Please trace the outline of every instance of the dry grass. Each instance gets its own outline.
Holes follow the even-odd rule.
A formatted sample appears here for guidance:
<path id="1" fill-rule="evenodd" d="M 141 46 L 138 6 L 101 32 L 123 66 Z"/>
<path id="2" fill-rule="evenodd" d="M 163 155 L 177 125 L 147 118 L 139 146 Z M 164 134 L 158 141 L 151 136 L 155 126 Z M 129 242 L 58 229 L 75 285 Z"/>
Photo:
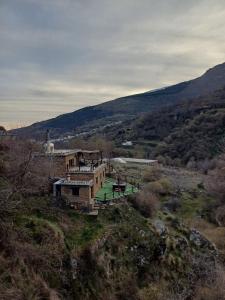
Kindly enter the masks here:
<path id="1" fill-rule="evenodd" d="M 169 179 L 165 178 L 160 178 L 162 179 L 152 182 L 148 183 L 146 186 L 146 190 L 147 190 L 155 194 L 161 195 L 165 195 L 169 194 L 173 191 L 173 187 L 171 181 Z"/>
<path id="2" fill-rule="evenodd" d="M 225 298 L 225 271 L 223 268 L 219 267 L 218 268 L 215 274 L 215 278 L 209 278 L 210 282 L 211 281 L 208 285 L 207 283 L 200 286 L 196 289 L 194 300 L 224 300 Z"/>
<path id="3" fill-rule="evenodd" d="M 211 223 L 210 223 L 203 219 L 197 218 L 199 219 L 190 219 L 186 221 L 187 225 L 192 228 L 196 228 L 199 231 L 209 240 L 215 244 L 219 252 L 221 258 L 225 263 L 225 227 L 219 227 Z"/>

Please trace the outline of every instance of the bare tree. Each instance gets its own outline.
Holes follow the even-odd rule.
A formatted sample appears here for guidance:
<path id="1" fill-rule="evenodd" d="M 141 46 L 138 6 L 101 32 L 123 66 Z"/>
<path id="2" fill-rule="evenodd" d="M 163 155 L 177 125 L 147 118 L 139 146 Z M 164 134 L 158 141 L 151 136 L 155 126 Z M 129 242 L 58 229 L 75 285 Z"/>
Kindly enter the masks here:
<path id="1" fill-rule="evenodd" d="M 1 152 L 0 159 L 1 163 L 0 172 L 0 213 L 3 214 L 10 212 L 17 208 L 20 204 L 22 200 L 23 196 L 33 194 L 39 194 L 47 191 L 48 181 L 47 173 L 48 169 L 42 164 L 37 164 L 34 158 L 34 154 L 38 149 L 38 145 L 32 142 L 27 141 L 9 140 L 0 145 Z"/>

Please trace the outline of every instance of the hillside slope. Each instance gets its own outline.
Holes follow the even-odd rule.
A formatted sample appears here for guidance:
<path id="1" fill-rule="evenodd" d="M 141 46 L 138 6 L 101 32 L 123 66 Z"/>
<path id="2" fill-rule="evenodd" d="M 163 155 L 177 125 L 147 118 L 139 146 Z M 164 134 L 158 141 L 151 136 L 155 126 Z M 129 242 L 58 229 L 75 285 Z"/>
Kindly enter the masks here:
<path id="1" fill-rule="evenodd" d="M 159 110 L 166 106 L 174 104 L 185 99 L 191 99 L 206 95 L 225 86 L 225 63 L 224 63 L 209 70 L 200 77 L 193 80 L 181 83 L 162 89 L 120 98 L 97 105 L 80 109 L 71 113 L 64 114 L 52 119 L 36 123 L 30 126 L 15 130 L 13 133 L 27 135 L 35 135 L 42 134 L 47 128 L 51 128 L 53 136 L 57 136 L 61 134 L 70 133 L 74 133 L 75 128 L 77 130 L 85 126 L 91 129 L 111 122 L 122 121 L 138 115 L 144 112 L 150 111 L 148 112 Z"/>
<path id="2" fill-rule="evenodd" d="M 154 113 L 148 113 L 141 117 L 135 119 L 130 122 L 126 122 L 118 127 L 111 128 L 111 131 L 105 132 L 110 140 L 115 140 L 119 146 L 125 140 L 132 140 L 135 145 L 142 145 L 145 149 L 145 153 L 153 157 L 159 157 L 169 164 L 171 160 L 176 160 L 183 164 L 187 164 L 190 161 L 202 161 L 210 159 L 224 151 L 225 147 L 225 88 L 207 96 L 193 100 L 183 101 L 176 105 L 166 108 Z"/>
<path id="3" fill-rule="evenodd" d="M 192 240 L 193 232 L 178 222 L 167 221 L 168 232 L 160 236 L 151 222 L 144 218 L 129 205 L 118 205 L 101 212 L 97 219 L 78 214 L 73 211 L 63 211 L 48 207 L 48 202 L 46 198 L 30 199 L 37 213 L 31 214 L 27 211 L 14 216 L 10 220 L 12 225 L 5 223 L 0 229 L 2 240 L 0 255 L 1 259 L 1 269 L 0 288 L 2 299 L 6 300 L 13 299 L 80 299 L 113 300 L 130 299 L 134 300 L 157 299 L 168 299 L 166 293 L 171 294 L 175 297 L 178 292 L 185 296 L 181 299 L 188 299 L 195 287 L 193 283 L 202 277 L 198 274 L 199 264 L 203 269 L 202 273 L 207 274 L 214 265 L 215 250 L 208 241 L 203 240 L 204 244 L 200 246 L 194 244 Z M 148 294 L 154 294 L 153 298 L 148 298 Z M 165 298 L 159 297 L 163 291 Z M 185 278 L 188 271 L 190 278 Z M 7 230 L 7 235 L 3 229 Z"/>
<path id="4" fill-rule="evenodd" d="M 224 230 L 216 235 L 218 228 L 208 222 L 210 216 L 214 221 L 215 198 L 211 196 L 203 189 L 202 176 L 193 172 L 185 172 L 181 169 L 175 173 L 169 173 L 171 180 L 167 177 L 169 169 L 158 169 L 157 174 L 150 169 L 151 178 L 139 174 L 143 167 L 132 169 L 141 180 L 145 178 L 144 186 L 140 193 L 102 207 L 97 216 L 87 215 L 65 206 L 64 201 L 56 201 L 49 192 L 47 165 L 37 164 L 30 154 L 32 145 L 34 150 L 39 145 L 21 141 L 5 140 L 0 142 L 0 161 L 1 165 L 0 180 L 0 300 L 23 300 L 27 299 L 38 300 L 147 300 L 167 300 L 171 299 L 194 300 L 224 299 L 223 273 L 217 273 L 224 268 L 218 262 L 224 258 Z M 207 238 L 187 223 L 201 221 L 211 230 Z M 211 241 L 212 237 L 216 247 Z M 204 292 L 207 287 L 206 297 Z M 189 182 L 190 176 L 193 182 Z"/>

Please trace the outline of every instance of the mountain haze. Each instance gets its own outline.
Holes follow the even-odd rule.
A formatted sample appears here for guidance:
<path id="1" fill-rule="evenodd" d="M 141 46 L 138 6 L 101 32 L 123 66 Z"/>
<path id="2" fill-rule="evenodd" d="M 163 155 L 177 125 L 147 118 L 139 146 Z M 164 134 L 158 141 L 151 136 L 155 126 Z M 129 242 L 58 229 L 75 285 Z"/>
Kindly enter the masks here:
<path id="1" fill-rule="evenodd" d="M 195 79 L 167 87 L 162 89 L 150 91 L 144 93 L 132 95 L 120 98 L 100 104 L 88 107 L 44 121 L 35 123 L 30 126 L 14 130 L 13 130 L 16 134 L 42 136 L 46 129 L 51 129 L 52 135 L 55 136 L 71 133 L 78 132 L 83 129 L 89 129 L 96 128 L 100 126 L 119 121 L 123 121 L 137 116 L 146 112 L 158 111 L 164 107 L 176 104 L 183 100 L 196 99 L 207 95 L 217 90 L 223 89 L 225 86 L 225 62 L 210 69 L 201 76 Z"/>

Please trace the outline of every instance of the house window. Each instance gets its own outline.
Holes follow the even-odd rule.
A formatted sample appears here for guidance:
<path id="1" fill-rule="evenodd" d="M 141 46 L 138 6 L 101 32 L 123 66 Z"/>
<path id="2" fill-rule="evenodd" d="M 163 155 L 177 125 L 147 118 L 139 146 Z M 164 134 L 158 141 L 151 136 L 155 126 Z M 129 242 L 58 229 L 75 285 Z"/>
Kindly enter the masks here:
<path id="1" fill-rule="evenodd" d="M 81 188 L 77 187 L 72 187 L 72 195 L 77 196 L 79 196 L 79 189 Z"/>
<path id="2" fill-rule="evenodd" d="M 74 159 L 70 159 L 69 162 L 69 167 L 75 166 L 74 165 Z"/>
<path id="3" fill-rule="evenodd" d="M 98 184 L 98 177 L 96 177 L 96 184 Z"/>

